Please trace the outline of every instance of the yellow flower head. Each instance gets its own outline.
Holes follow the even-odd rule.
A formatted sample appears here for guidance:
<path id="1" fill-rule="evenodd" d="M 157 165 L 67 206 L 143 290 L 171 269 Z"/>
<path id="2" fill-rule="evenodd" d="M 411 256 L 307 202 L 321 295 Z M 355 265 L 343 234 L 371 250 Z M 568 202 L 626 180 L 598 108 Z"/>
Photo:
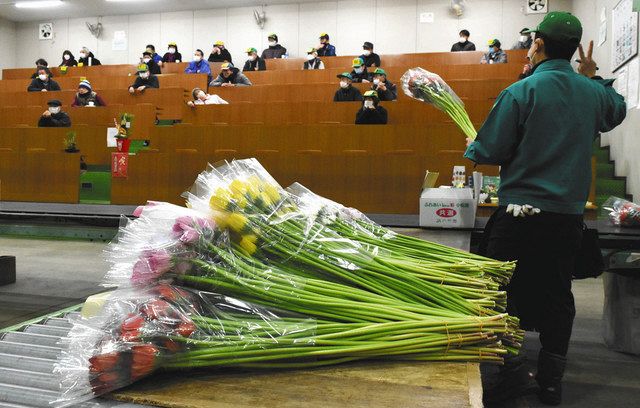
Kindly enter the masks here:
<path id="1" fill-rule="evenodd" d="M 247 185 L 242 181 L 238 179 L 234 179 L 229 185 L 229 189 L 232 193 L 234 197 L 241 196 L 247 193 Z"/>
<path id="2" fill-rule="evenodd" d="M 231 197 L 229 191 L 223 188 L 218 188 L 215 192 L 211 197 L 209 202 L 210 206 L 213 210 L 228 210 Z"/>
<path id="3" fill-rule="evenodd" d="M 264 187 L 264 191 L 268 196 L 271 200 L 272 203 L 276 203 L 280 201 L 281 197 L 276 187 L 270 184 L 266 184 Z"/>
<path id="4" fill-rule="evenodd" d="M 256 236 L 251 234 L 252 235 L 243 235 L 239 243 L 240 248 L 248 255 L 252 255 L 256 252 L 257 248 L 256 241 L 257 243 L 257 238 Z"/>
<path id="5" fill-rule="evenodd" d="M 249 220 L 245 216 L 239 213 L 234 212 L 229 215 L 226 219 L 226 225 L 228 225 L 230 229 L 237 232 L 241 232 L 246 226 Z"/>

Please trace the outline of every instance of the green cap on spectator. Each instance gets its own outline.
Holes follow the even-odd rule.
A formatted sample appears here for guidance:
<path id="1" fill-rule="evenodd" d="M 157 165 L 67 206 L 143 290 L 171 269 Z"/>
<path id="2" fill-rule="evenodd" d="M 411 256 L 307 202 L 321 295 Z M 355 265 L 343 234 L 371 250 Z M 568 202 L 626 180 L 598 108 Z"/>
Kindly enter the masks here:
<path id="1" fill-rule="evenodd" d="M 369 90 L 364 93 L 363 96 L 366 97 L 378 98 L 378 94 L 377 92 L 373 90 Z"/>
<path id="2" fill-rule="evenodd" d="M 549 38 L 550 39 L 574 46 L 578 46 L 582 38 L 583 29 L 580 20 L 570 13 L 564 12 L 550 12 L 535 29 L 525 31 L 524 34 L 529 33 L 540 33 Z"/>
<path id="3" fill-rule="evenodd" d="M 246 51 L 247 54 L 257 53 L 257 49 L 252 47 L 250 49 L 249 47 Z"/>
<path id="4" fill-rule="evenodd" d="M 365 64 L 362 58 L 358 57 L 354 59 L 353 58 L 352 65 L 354 67 L 359 67 Z"/>
<path id="5" fill-rule="evenodd" d="M 384 75 L 386 78 L 387 74 L 386 71 L 384 69 L 380 68 L 376 68 L 373 74 L 376 75 Z"/>
<path id="6" fill-rule="evenodd" d="M 143 63 L 137 66 L 137 71 L 140 72 L 144 72 L 149 71 L 148 65 Z"/>
<path id="7" fill-rule="evenodd" d="M 350 80 L 354 80 L 353 79 L 352 75 L 348 72 L 344 72 L 342 73 L 337 75 L 337 78 L 346 78 Z"/>

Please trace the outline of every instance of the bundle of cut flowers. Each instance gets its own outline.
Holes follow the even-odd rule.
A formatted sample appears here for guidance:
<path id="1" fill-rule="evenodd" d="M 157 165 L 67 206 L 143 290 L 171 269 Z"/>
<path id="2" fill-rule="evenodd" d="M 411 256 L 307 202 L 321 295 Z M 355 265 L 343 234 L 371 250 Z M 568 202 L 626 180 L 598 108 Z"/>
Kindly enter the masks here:
<path id="1" fill-rule="evenodd" d="M 438 75 L 419 67 L 407 70 L 401 78 L 402 87 L 406 95 L 412 98 L 432 105 L 438 109 L 447 113 L 463 132 L 467 138 L 475 139 L 477 133 L 465 109 L 464 104 L 461 100 L 446 82 Z"/>
<path id="2" fill-rule="evenodd" d="M 608 217 L 612 224 L 624 227 L 640 227 L 640 205 L 621 198 L 612 196 L 603 204 L 603 209 L 608 212 Z"/>

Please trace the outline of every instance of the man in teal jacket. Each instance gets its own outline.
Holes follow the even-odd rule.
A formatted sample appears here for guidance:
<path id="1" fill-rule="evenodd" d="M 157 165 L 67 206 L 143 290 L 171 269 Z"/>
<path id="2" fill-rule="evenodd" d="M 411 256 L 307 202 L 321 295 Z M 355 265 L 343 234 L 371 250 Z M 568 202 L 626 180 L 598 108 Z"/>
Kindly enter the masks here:
<path id="1" fill-rule="evenodd" d="M 536 36 L 528 54 L 534 67 L 532 75 L 512 85 L 501 93 L 475 141 L 470 143 L 464 156 L 479 164 L 501 165 L 501 183 L 498 194 L 500 206 L 487 225 L 486 255 L 495 259 L 519 261 L 512 280 L 507 288 L 509 313 L 519 316 L 523 329 L 539 331 L 542 348 L 538 360 L 537 382 L 541 401 L 554 406 L 561 402 L 561 384 L 575 311 L 571 282 L 576 257 L 582 238 L 583 213 L 590 187 L 592 144 L 600 132 L 610 131 L 624 120 L 627 111 L 625 101 L 611 86 L 613 81 L 596 77 L 596 64 L 592 59 L 593 41 L 586 56 L 580 45 L 581 63 L 576 74 L 569 63 L 581 41 L 582 29 L 580 21 L 569 13 L 551 12 L 533 32 Z M 501 373 L 501 380 L 493 389 L 487 388 L 485 399 L 505 398 L 532 391 L 534 385 L 522 356 L 507 359 Z"/>

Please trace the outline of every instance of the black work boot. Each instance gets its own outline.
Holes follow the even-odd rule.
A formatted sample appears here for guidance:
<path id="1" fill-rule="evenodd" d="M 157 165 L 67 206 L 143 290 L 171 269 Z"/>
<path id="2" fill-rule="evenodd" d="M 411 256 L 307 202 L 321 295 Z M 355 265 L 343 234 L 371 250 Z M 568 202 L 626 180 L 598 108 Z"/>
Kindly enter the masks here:
<path id="1" fill-rule="evenodd" d="M 533 375 L 526 366 L 526 358 L 523 354 L 516 356 L 507 356 L 504 360 L 504 364 L 500 369 L 494 384 L 485 387 L 483 401 L 485 405 L 495 404 L 527 395 L 536 393 L 538 388 Z"/>
<path id="2" fill-rule="evenodd" d="M 538 361 L 538 371 L 536 376 L 536 380 L 540 387 L 539 398 L 541 402 L 547 405 L 559 405 L 561 402 L 561 395 L 562 391 L 561 384 L 567 361 L 566 357 L 540 350 Z"/>

